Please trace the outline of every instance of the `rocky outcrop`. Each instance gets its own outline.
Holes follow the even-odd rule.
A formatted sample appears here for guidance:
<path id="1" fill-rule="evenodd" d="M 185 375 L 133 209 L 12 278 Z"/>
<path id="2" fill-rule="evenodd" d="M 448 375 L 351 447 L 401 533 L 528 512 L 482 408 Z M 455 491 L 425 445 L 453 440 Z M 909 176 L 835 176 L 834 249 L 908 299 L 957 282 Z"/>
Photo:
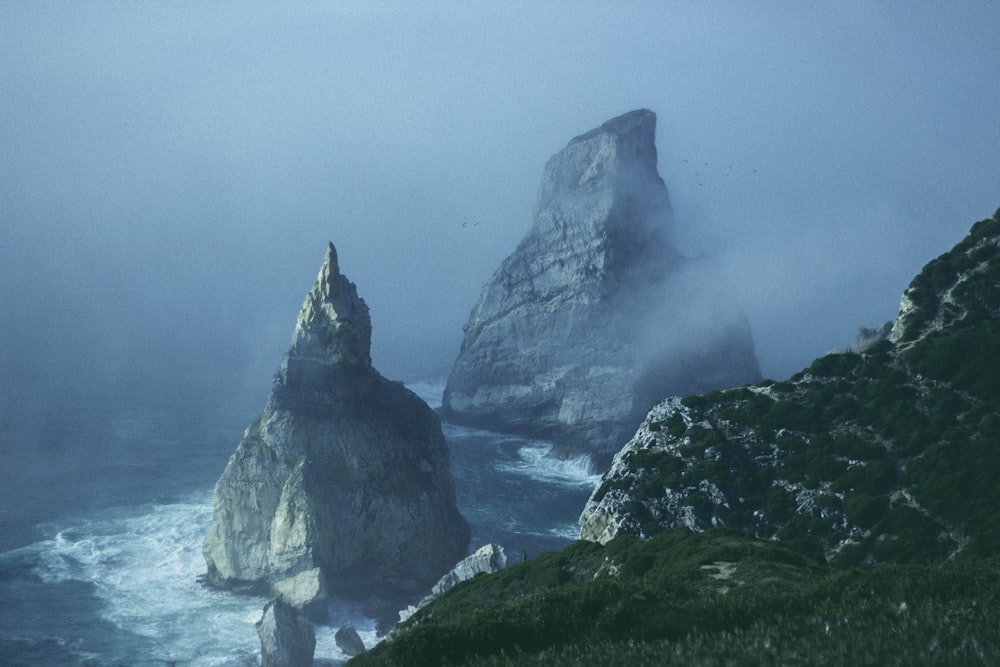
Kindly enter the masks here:
<path id="1" fill-rule="evenodd" d="M 572 141 L 546 164 L 531 229 L 486 285 L 465 326 L 465 336 L 444 393 L 442 412 L 451 421 L 553 439 L 557 455 L 591 454 L 607 461 L 655 401 L 669 394 L 683 394 L 756 381 L 760 376 L 748 325 L 737 309 L 704 286 L 705 264 L 682 257 L 673 247 L 668 191 L 658 173 L 654 112 L 639 109 L 614 119 Z"/>
<path id="2" fill-rule="evenodd" d="M 350 657 L 358 655 L 365 652 L 366 648 L 363 641 L 351 622 L 349 621 L 339 628 L 335 634 L 335 642 L 338 647 L 345 654 Z"/>
<path id="3" fill-rule="evenodd" d="M 496 544 L 489 544 L 482 547 L 459 562 L 433 586 L 429 595 L 425 597 L 416 605 L 411 605 L 406 609 L 399 612 L 399 619 L 400 623 L 404 622 L 434 599 L 461 582 L 472 578 L 479 574 L 491 574 L 501 570 L 507 566 L 507 557 L 503 547 Z"/>
<path id="4" fill-rule="evenodd" d="M 491 543 L 482 547 L 459 562 L 434 585 L 431 590 L 431 596 L 439 596 L 460 582 L 470 579 L 479 574 L 488 574 L 497 572 L 507 566 L 507 558 L 504 548 L 499 545 Z"/>
<path id="5" fill-rule="evenodd" d="M 313 662 L 316 641 L 313 627 L 303 612 L 278 599 L 274 599 L 265 606 L 261 620 L 257 622 L 256 627 L 261 643 L 261 667 L 310 667 Z"/>
<path id="6" fill-rule="evenodd" d="M 447 452 L 438 417 L 421 399 L 398 383 L 388 381 L 370 366 L 370 314 L 354 285 L 340 273 L 335 249 L 331 243 L 314 287 L 309 291 L 297 320 L 292 345 L 281 364 L 262 415 L 246 431 L 215 488 L 213 521 L 204 547 L 210 583 L 236 590 L 269 590 L 294 606 L 320 613 L 329 592 L 360 596 L 381 595 L 394 599 L 423 592 L 465 552 L 469 536 L 468 526 L 457 510 Z"/>
<path id="7" fill-rule="evenodd" d="M 648 414 L 635 435 L 615 457 L 611 467 L 588 502 L 580 519 L 581 539 L 605 543 L 624 533 L 645 537 L 680 527 L 698 531 L 719 525 L 748 531 L 761 538 L 783 540 L 843 565 L 935 560 L 964 552 L 992 555 L 1000 545 L 1000 519 L 994 509 L 1000 501 L 995 478 L 1000 466 L 1000 298 L 1000 211 L 992 218 L 976 224 L 961 244 L 929 263 L 906 289 L 896 320 L 869 333 L 853 350 L 824 356 L 786 382 L 771 382 L 661 402 Z"/>

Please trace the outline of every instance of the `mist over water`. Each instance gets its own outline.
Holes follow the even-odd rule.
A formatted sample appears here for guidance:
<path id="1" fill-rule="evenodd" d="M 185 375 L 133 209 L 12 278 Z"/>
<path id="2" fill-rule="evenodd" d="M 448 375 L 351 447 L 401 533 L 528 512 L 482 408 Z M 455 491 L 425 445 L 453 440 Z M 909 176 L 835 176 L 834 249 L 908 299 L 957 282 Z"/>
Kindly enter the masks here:
<path id="1" fill-rule="evenodd" d="M 127 663 L 156 648 L 146 620 L 109 607 L 103 594 L 153 608 L 156 601 L 97 582 L 129 558 L 139 539 L 159 540 L 175 510 L 196 514 L 247 424 L 258 415 L 327 242 L 336 242 L 342 267 L 372 310 L 374 364 L 387 378 L 443 377 L 456 356 L 467 316 L 486 280 L 528 230 L 544 162 L 572 138 L 627 110 L 646 107 L 658 113 L 658 167 L 670 193 L 673 233 L 681 254 L 710 257 L 711 277 L 747 316 L 764 376 L 782 380 L 825 352 L 848 345 L 858 328 L 891 319 L 907 282 L 1000 204 L 999 109 L 1000 4 L 976 0 L 955 4 L 847 1 L 750 6 L 710 3 L 506 3 L 442 9 L 430 4 L 372 4 L 0 2 L 0 458 L 0 585 L 22 602 L 0 624 L 20 650 L 122 656 Z M 567 541 L 591 482 L 582 462 L 553 465 L 542 444 L 448 428 L 449 445 L 476 539 L 499 535 L 530 555 Z M 178 528 L 173 541 L 156 541 L 166 572 L 196 561 L 201 537 Z M 75 574 L 53 575 L 60 561 Z M 710 327 L 713 312 L 691 324 Z"/>

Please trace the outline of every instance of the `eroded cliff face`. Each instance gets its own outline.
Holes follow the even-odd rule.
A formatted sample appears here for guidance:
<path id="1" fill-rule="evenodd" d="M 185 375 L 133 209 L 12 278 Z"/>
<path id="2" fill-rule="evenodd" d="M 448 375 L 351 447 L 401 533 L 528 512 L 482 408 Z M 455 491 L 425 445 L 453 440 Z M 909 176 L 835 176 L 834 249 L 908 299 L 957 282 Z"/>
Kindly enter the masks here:
<path id="1" fill-rule="evenodd" d="M 768 382 L 704 395 L 666 399 L 650 411 L 634 436 L 617 455 L 580 517 L 581 539 L 605 543 L 624 533 L 644 537 L 675 528 L 702 530 L 716 526 L 742 529 L 764 539 L 779 539 L 817 553 L 838 565 L 925 561 L 954 556 L 958 551 L 990 556 L 1000 547 L 1000 522 L 995 511 L 1000 499 L 995 480 L 1000 460 L 1000 212 L 976 224 L 961 243 L 928 264 L 906 289 L 896 320 L 868 334 L 852 351 L 824 356 L 785 382 Z"/>
<path id="2" fill-rule="evenodd" d="M 558 454 L 589 454 L 606 463 L 653 403 L 665 395 L 709 390 L 758 380 L 760 376 L 748 325 L 736 308 L 702 286 L 702 263 L 684 258 L 672 246 L 672 219 L 667 188 L 658 174 L 654 112 L 639 109 L 614 119 L 572 141 L 546 163 L 532 228 L 485 286 L 465 326 L 465 338 L 444 392 L 443 411 L 449 420 L 500 430 L 526 433 L 555 440 Z"/>
<path id="3" fill-rule="evenodd" d="M 470 530 L 456 508 L 453 480 L 438 417 L 421 399 L 398 383 L 383 378 L 370 364 L 370 320 L 367 307 L 352 283 L 340 273 L 335 249 L 331 243 L 315 285 L 307 296 L 297 321 L 292 345 L 281 365 L 262 415 L 247 430 L 216 486 L 212 524 L 204 548 L 210 583 L 229 589 L 269 590 L 291 604 L 314 611 L 322 607 L 329 592 L 397 597 L 423 592 L 465 554 Z"/>

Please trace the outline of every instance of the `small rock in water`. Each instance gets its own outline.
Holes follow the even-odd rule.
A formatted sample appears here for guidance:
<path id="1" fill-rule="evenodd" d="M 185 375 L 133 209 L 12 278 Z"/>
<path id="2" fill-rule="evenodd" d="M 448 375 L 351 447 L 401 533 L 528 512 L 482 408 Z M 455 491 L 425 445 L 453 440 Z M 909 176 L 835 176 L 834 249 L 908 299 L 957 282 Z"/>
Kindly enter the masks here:
<path id="1" fill-rule="evenodd" d="M 312 665 L 315 648 L 315 634 L 312 626 L 303 612 L 278 599 L 274 599 L 265 606 L 261 620 L 257 622 L 256 627 L 261 643 L 261 667 L 308 667 Z"/>
<path id="2" fill-rule="evenodd" d="M 365 652 L 366 648 L 362 640 L 350 621 L 348 621 L 335 633 L 335 641 L 338 647 L 348 656 L 355 656 Z"/>

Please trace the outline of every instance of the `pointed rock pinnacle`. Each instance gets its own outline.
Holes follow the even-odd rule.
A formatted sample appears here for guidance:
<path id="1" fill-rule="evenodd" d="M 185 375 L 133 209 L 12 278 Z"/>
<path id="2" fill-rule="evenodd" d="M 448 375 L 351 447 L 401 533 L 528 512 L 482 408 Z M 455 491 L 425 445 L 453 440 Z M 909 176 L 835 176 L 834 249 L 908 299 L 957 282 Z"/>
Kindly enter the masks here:
<path id="1" fill-rule="evenodd" d="M 306 296 L 297 320 L 290 355 L 327 363 L 358 363 L 371 366 L 370 351 L 371 325 L 368 307 L 358 295 L 356 286 L 340 273 L 336 249 L 331 241 L 314 286 Z"/>

